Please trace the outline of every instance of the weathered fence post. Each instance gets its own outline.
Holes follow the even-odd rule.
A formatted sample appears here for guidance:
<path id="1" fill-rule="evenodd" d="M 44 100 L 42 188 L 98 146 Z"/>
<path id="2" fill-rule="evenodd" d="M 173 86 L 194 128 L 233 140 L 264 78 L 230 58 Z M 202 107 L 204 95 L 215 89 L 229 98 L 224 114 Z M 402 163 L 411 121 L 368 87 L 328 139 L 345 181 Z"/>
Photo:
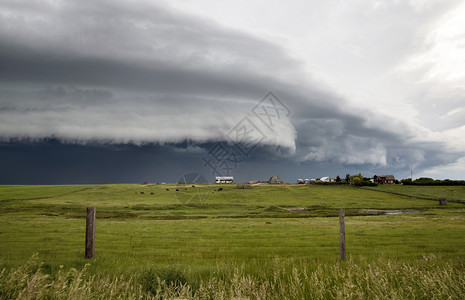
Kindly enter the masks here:
<path id="1" fill-rule="evenodd" d="M 344 209 L 340 209 L 339 212 L 339 221 L 340 241 L 340 259 L 341 261 L 345 260 L 346 255 L 345 234 L 345 211 Z"/>
<path id="2" fill-rule="evenodd" d="M 95 234 L 96 212 L 96 207 L 87 207 L 86 228 L 86 232 L 85 253 L 85 258 L 89 259 L 94 258 L 95 252 Z"/>

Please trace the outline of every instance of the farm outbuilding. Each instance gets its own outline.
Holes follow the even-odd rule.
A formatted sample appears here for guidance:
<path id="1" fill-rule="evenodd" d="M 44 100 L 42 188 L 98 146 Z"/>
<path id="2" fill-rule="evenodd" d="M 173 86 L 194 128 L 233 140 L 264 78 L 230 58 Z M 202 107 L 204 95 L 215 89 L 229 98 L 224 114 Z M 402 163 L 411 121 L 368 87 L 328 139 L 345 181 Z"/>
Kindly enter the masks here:
<path id="1" fill-rule="evenodd" d="M 270 178 L 268 182 L 270 184 L 281 184 L 283 183 L 281 179 L 277 176 L 276 175 L 271 177 Z"/>
<path id="2" fill-rule="evenodd" d="M 219 176 L 218 178 L 217 176 L 215 182 L 218 183 L 233 183 L 234 179 L 234 177 L 230 176 Z"/>
<path id="3" fill-rule="evenodd" d="M 336 180 L 328 176 L 327 176 L 320 178 L 320 180 L 318 181 L 323 182 L 335 182 Z"/>

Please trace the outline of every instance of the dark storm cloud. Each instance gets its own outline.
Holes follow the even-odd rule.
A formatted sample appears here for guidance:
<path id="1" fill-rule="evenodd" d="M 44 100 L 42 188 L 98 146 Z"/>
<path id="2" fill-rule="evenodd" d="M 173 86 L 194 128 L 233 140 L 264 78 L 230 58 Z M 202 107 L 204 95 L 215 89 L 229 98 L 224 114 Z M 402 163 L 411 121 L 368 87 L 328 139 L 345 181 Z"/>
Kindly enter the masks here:
<path id="1" fill-rule="evenodd" d="M 258 37 L 219 26 L 207 20 L 185 15 L 168 8 L 142 2 L 137 4 L 114 1 L 96 1 L 91 3 L 69 2 L 13 1 L 0 4 L 0 136 L 4 141 L 19 140 L 40 140 L 52 137 L 68 143 L 87 144 L 96 142 L 114 144 L 128 143 L 140 145 L 174 143 L 170 151 L 200 155 L 206 151 L 205 143 L 225 140 L 225 136 L 243 117 L 251 115 L 250 111 L 270 89 L 275 91 L 291 110 L 289 119 L 283 117 L 281 130 L 270 131 L 261 125 L 266 137 L 253 157 L 258 161 L 261 155 L 274 158 L 283 156 L 297 164 L 318 163 L 399 168 L 426 167 L 449 162 L 457 158 L 456 154 L 448 152 L 440 142 L 422 140 L 415 131 L 404 123 L 381 115 L 375 115 L 370 110 L 348 105 L 344 97 L 336 94 L 317 80 L 309 79 L 300 62 L 290 57 L 284 47 Z M 178 147 L 186 140 L 201 146 Z M 285 151 L 275 151 L 277 145 L 283 147 Z"/>
<path id="2" fill-rule="evenodd" d="M 4 82 L 19 81 L 58 84 L 68 84 L 101 85 L 126 89 L 198 94 L 205 90 L 210 94 L 246 94 L 262 92 L 260 88 L 267 80 L 269 69 L 282 74 L 294 69 L 297 63 L 288 57 L 284 51 L 267 41 L 219 27 L 206 21 L 174 13 L 168 9 L 142 3 L 135 5 L 126 5 L 122 3 L 101 1 L 91 6 L 70 3 L 44 4 L 38 11 L 17 9 L 6 6 L 6 12 L 1 20 L 0 77 Z"/>

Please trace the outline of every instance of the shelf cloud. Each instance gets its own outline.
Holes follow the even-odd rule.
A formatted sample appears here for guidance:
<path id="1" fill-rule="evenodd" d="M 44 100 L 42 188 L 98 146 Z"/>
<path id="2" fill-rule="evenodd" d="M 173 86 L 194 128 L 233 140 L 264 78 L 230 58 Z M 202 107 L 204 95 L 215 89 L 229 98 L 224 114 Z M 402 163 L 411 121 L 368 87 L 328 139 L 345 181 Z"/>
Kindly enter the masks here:
<path id="1" fill-rule="evenodd" d="M 283 38 L 224 24 L 217 19 L 178 6 L 141 1 L 136 4 L 123 1 L 99 1 L 88 3 L 61 1 L 7 1 L 0 4 L 0 137 L 3 146 L 24 141 L 38 143 L 51 138 L 66 144 L 84 145 L 159 145 L 182 155 L 203 155 L 213 143 L 234 143 L 231 139 L 234 130 L 257 133 L 255 151 L 250 160 L 283 160 L 295 165 L 327 164 L 329 169 L 357 168 L 370 171 L 378 169 L 404 175 L 412 169 L 423 171 L 455 163 L 465 155 L 465 145 L 455 139 L 464 127 L 464 88 L 454 76 L 445 84 L 434 83 L 432 77 L 442 75 L 445 68 L 431 58 L 447 46 L 442 41 L 425 50 L 420 41 L 404 53 L 386 54 L 383 78 L 393 81 L 394 88 L 406 86 L 413 74 L 425 76 L 415 84 L 420 87 L 406 89 L 405 94 L 392 101 L 413 111 L 411 118 L 395 115 L 395 108 L 384 112 L 385 97 L 367 99 L 370 89 L 358 100 L 357 94 L 328 79 L 328 73 L 318 71 L 322 66 L 311 67 L 318 54 L 314 53 L 307 59 Z M 436 14 L 431 13 L 432 8 L 416 6 L 409 11 L 423 24 L 432 24 L 458 7 L 451 2 Z M 349 47 L 343 51 L 361 54 L 377 46 L 360 41 L 359 48 Z M 445 35 L 447 22 L 431 31 Z M 329 51 L 327 60 L 345 58 Z M 354 77 L 364 76 L 363 72 L 354 69 Z M 414 37 L 426 34 L 406 30 Z M 388 9 L 373 4 L 371 10 Z M 431 66 L 426 71 L 422 69 L 425 63 Z M 404 22 L 408 15 L 398 15 Z M 324 13 L 332 7 L 322 7 Z M 371 67 L 382 67 L 377 63 Z"/>

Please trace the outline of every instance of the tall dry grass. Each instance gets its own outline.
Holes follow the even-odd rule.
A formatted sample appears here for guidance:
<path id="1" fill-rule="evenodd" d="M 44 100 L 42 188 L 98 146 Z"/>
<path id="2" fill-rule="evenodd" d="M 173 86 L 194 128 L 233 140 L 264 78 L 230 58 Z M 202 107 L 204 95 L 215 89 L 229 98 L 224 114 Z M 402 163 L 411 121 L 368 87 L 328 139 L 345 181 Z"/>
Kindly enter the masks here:
<path id="1" fill-rule="evenodd" d="M 248 265 L 234 266 L 218 266 L 207 276 L 196 276 L 192 270 L 176 267 L 173 271 L 168 267 L 153 269 L 130 276 L 112 276 L 91 274 L 87 266 L 80 270 L 62 268 L 54 274 L 47 274 L 40 263 L 36 255 L 22 266 L 10 269 L 0 268 L 0 299 L 7 299 L 465 299 L 465 264 L 463 260 L 446 261 L 428 257 L 409 263 L 404 263 L 389 259 L 380 259 L 376 261 L 369 261 L 361 259 L 331 264 L 319 264 L 289 259 L 275 259 L 252 268 Z"/>

